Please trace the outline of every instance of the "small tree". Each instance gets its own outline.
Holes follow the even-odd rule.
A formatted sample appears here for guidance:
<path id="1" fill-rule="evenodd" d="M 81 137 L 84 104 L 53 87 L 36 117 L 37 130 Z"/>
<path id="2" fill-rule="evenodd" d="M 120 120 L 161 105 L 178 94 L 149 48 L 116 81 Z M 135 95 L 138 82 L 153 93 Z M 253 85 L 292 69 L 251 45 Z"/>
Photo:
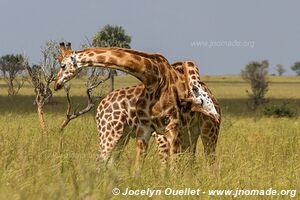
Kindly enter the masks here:
<path id="1" fill-rule="evenodd" d="M 279 76 L 280 76 L 284 75 L 282 74 L 286 72 L 285 67 L 284 69 L 283 65 L 279 64 L 276 65 L 276 70 Z"/>
<path id="2" fill-rule="evenodd" d="M 294 66 L 291 66 L 291 69 L 296 72 L 297 75 L 300 76 L 300 62 L 296 62 L 292 65 Z"/>
<path id="3" fill-rule="evenodd" d="M 92 40 L 92 45 L 95 47 L 113 47 L 130 48 L 131 37 L 125 34 L 125 30 L 120 26 L 117 26 L 105 25 L 100 31 L 95 34 Z M 116 71 L 111 69 L 109 73 L 111 82 L 110 85 L 110 91 L 114 90 L 114 76 L 116 75 Z"/>
<path id="4" fill-rule="evenodd" d="M 250 83 L 252 92 L 246 91 L 248 94 L 250 98 L 250 108 L 254 109 L 259 105 L 265 102 L 265 101 L 264 97 L 268 90 L 268 82 L 266 79 L 266 77 L 268 73 L 268 61 L 265 60 L 261 62 L 251 62 L 247 64 L 244 70 L 242 70 L 241 74 L 243 79 Z"/>
<path id="5" fill-rule="evenodd" d="M 57 42 L 51 40 L 46 42 L 45 46 L 41 50 L 43 56 L 40 65 L 35 65 L 30 68 L 29 66 L 26 68 L 30 77 L 32 85 L 34 86 L 35 98 L 35 103 L 37 106 L 37 111 L 41 127 L 44 131 L 46 127 L 44 115 L 44 107 L 45 103 L 50 102 L 52 98 L 52 91 L 50 88 L 50 84 L 54 81 L 55 77 L 55 72 L 58 66 L 57 58 L 60 53 L 59 46 Z"/>
<path id="6" fill-rule="evenodd" d="M 0 59 L 0 69 L 2 73 L 4 81 L 6 82 L 8 89 L 8 96 L 12 96 L 18 94 L 19 91 L 24 84 L 24 78 L 20 76 L 25 68 L 28 64 L 27 59 L 22 56 L 23 55 L 18 54 L 14 55 L 15 54 L 7 54 L 9 55 L 2 56 Z"/>

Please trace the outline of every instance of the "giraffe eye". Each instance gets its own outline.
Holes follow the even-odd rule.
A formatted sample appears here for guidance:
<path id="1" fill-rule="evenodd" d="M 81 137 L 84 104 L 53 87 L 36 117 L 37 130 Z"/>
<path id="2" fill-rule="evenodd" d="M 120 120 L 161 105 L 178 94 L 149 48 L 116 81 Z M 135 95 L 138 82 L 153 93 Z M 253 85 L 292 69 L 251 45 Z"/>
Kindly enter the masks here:
<path id="1" fill-rule="evenodd" d="M 200 103 L 202 107 L 204 103 L 204 100 L 202 99 L 200 99 L 201 102 Z"/>
<path id="2" fill-rule="evenodd" d="M 170 119 L 169 116 L 165 116 L 163 119 L 163 123 L 166 125 L 170 123 Z"/>
<path id="3" fill-rule="evenodd" d="M 62 64 L 61 67 L 63 69 L 65 69 L 66 65 L 67 64 Z"/>

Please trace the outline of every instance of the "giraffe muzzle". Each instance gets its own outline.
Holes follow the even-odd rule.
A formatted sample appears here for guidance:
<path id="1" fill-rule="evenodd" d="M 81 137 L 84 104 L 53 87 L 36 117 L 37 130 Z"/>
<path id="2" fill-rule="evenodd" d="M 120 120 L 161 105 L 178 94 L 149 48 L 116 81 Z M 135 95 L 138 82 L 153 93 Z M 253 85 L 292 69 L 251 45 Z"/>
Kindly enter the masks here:
<path id="1" fill-rule="evenodd" d="M 54 85 L 54 91 L 56 91 L 60 90 L 63 86 L 63 84 L 58 81 L 56 81 Z"/>

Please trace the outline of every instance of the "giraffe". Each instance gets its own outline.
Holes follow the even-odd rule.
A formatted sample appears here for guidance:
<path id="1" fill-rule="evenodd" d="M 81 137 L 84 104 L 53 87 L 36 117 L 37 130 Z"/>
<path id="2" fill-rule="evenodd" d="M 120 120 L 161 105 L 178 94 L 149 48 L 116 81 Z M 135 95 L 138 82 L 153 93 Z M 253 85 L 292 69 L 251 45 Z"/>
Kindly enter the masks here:
<path id="1" fill-rule="evenodd" d="M 62 42 L 60 45 L 62 53 L 61 64 L 61 68 L 57 75 L 57 79 L 55 83 L 55 90 L 62 88 L 63 84 L 71 79 L 84 67 L 92 66 L 101 67 L 105 67 L 122 70 L 136 77 L 144 84 L 144 88 L 140 91 L 141 93 L 135 104 L 135 112 L 137 125 L 136 132 L 137 147 L 136 166 L 143 158 L 145 154 L 151 133 L 155 132 L 160 135 L 165 133 L 167 139 L 170 146 L 170 153 L 175 152 L 175 142 L 181 119 L 180 113 L 181 111 L 181 100 L 186 99 L 186 78 L 183 73 L 171 66 L 165 58 L 159 54 L 150 54 L 132 50 L 119 48 L 95 48 L 78 51 L 72 51 L 69 43 L 65 46 Z M 218 122 L 219 116 L 215 115 L 214 113 L 206 112 L 208 116 Z M 112 121 L 112 125 L 119 126 L 118 121 Z M 118 95 L 113 95 L 109 101 L 113 101 Z M 108 111 L 114 109 L 109 106 Z"/>
<path id="2" fill-rule="evenodd" d="M 197 65 L 191 61 L 186 62 L 177 62 L 172 65 L 176 68 L 181 71 L 185 74 L 186 82 L 188 90 L 188 98 L 184 101 L 188 104 L 183 108 L 182 115 L 182 119 L 184 124 L 179 131 L 178 145 L 176 149 L 177 151 L 182 152 L 187 150 L 191 151 L 193 156 L 195 156 L 196 144 L 200 135 L 204 148 L 204 152 L 209 164 L 213 163 L 215 159 L 215 151 L 220 127 L 221 119 L 221 111 L 220 106 L 217 100 L 214 96 L 211 91 L 205 83 L 200 80 L 200 76 Z M 213 113 L 213 115 L 217 116 L 217 120 L 211 117 L 208 113 Z M 186 132 L 189 134 L 184 134 Z"/>
<path id="3" fill-rule="evenodd" d="M 135 110 L 137 100 L 144 87 L 141 83 L 140 85 L 128 87 L 116 90 L 108 94 L 100 103 L 97 109 L 96 120 L 99 139 L 99 160 L 106 161 L 108 160 L 113 149 L 126 146 L 129 137 L 134 137 L 134 130 L 137 125 Z M 169 147 L 168 142 L 165 136 L 157 134 L 154 131 L 153 135 L 156 141 L 158 148 L 158 153 L 160 157 L 161 164 L 165 167 L 169 152 Z M 177 62 L 171 65 L 189 77 L 195 73 L 199 74 L 197 65 L 191 62 Z M 200 92 L 195 92 L 197 94 L 201 94 L 203 98 L 200 101 L 199 97 L 194 101 L 195 103 L 205 101 L 209 103 L 213 103 L 218 109 L 218 104 L 205 84 L 201 82 L 201 84 L 199 88 Z M 195 87 L 200 84 L 196 80 L 200 80 L 198 75 L 195 81 L 192 77 L 188 84 L 195 91 Z M 186 140 L 185 151 L 191 144 L 190 140 Z M 180 138 L 187 135 L 179 132 L 179 137 L 180 141 L 185 141 Z M 204 117 L 204 114 L 201 119 L 200 124 L 205 124 Z M 210 130 L 202 130 L 201 127 L 199 132 L 205 133 Z M 119 122 L 114 126 L 112 122 L 115 120 Z M 190 96 L 194 96 L 194 91 L 190 91 Z M 203 86 L 205 89 L 207 92 L 203 91 Z M 213 131 L 217 132 L 218 128 Z M 205 120 L 209 120 L 209 118 L 205 118 Z M 196 136 L 198 139 L 199 135 Z M 195 142 L 194 146 L 196 146 Z"/>

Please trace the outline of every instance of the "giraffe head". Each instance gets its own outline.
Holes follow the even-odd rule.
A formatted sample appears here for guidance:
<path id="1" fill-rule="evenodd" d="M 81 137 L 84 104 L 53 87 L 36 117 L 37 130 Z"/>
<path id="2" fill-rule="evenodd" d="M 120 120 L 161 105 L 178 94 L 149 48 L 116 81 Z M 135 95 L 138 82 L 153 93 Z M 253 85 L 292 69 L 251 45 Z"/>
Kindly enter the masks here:
<path id="1" fill-rule="evenodd" d="M 199 71 L 197 66 L 194 62 L 190 61 L 178 61 L 180 62 L 173 63 L 172 66 L 177 70 L 185 75 L 187 86 L 188 84 L 188 94 L 189 98 L 187 100 L 192 102 L 194 106 L 192 107 L 192 111 L 201 112 L 211 117 L 214 121 L 219 122 L 220 120 L 220 112 L 216 106 L 218 104 L 216 100 L 213 96 L 211 92 L 205 84 L 201 81 L 200 80 L 200 76 Z"/>
<path id="2" fill-rule="evenodd" d="M 60 47 L 61 53 L 60 57 L 58 59 L 60 66 L 60 68 L 57 74 L 56 82 L 55 82 L 54 86 L 54 90 L 58 90 L 62 88 L 65 82 L 66 82 L 70 80 L 76 76 L 76 75 L 80 70 L 77 65 L 76 60 L 75 52 L 71 50 L 71 43 L 67 43 L 66 46 L 64 43 L 60 43 Z"/>
<path id="3" fill-rule="evenodd" d="M 191 85 L 189 93 L 190 97 L 192 98 L 194 103 L 198 106 L 200 106 L 200 110 L 206 114 L 207 115 L 214 119 L 214 121 L 219 122 L 220 120 L 220 114 L 216 107 L 215 106 L 216 102 L 213 101 L 216 99 L 212 98 L 212 97 L 211 93 L 208 88 L 203 82 L 199 81 L 195 82 L 197 83 Z"/>

